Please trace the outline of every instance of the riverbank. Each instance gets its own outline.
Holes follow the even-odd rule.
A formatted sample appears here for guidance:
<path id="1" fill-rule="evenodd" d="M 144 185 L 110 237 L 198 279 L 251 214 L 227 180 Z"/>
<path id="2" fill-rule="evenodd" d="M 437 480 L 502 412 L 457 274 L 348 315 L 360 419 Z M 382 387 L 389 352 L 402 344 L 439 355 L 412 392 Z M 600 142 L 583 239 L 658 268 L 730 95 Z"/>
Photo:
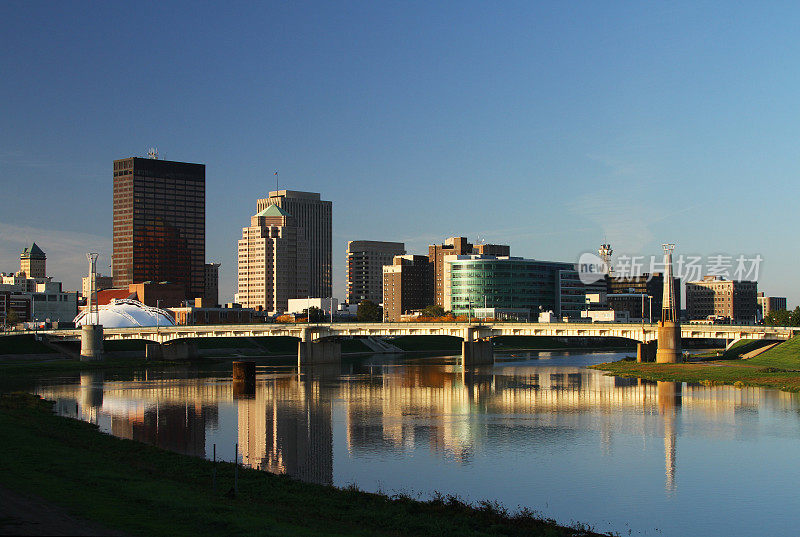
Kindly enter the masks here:
<path id="1" fill-rule="evenodd" d="M 217 492 L 213 488 L 213 462 L 166 451 L 141 443 L 104 434 L 91 424 L 53 415 L 50 404 L 28 394 L 0 394 L 0 443 L 5 449 L 0 461 L 0 485 L 19 494 L 34 495 L 65 510 L 70 515 L 131 534 L 160 535 L 408 535 L 527 535 L 572 536 L 597 535 L 583 528 L 567 528 L 525 512 L 512 515 L 493 502 L 482 502 L 475 509 L 452 497 L 441 496 L 425 502 L 402 496 L 387 496 L 300 482 L 291 478 L 239 467 L 238 494 L 234 493 L 234 464 L 217 463 Z"/>
<path id="2" fill-rule="evenodd" d="M 612 375 L 624 377 L 638 377 L 646 380 L 661 381 L 691 382 L 711 385 L 715 384 L 772 388 L 792 392 L 800 392 L 800 337 L 782 343 L 750 359 L 735 359 L 673 364 L 639 363 L 629 360 L 599 364 L 590 367 L 604 371 Z"/>

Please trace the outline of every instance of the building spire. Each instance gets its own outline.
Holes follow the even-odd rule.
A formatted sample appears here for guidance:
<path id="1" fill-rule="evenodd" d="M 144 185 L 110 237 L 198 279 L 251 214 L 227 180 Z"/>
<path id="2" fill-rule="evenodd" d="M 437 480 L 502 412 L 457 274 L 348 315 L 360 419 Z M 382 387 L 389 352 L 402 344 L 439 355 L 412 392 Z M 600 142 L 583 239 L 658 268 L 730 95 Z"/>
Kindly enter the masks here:
<path id="1" fill-rule="evenodd" d="M 664 251 L 664 274 L 663 281 L 662 322 L 677 322 L 677 316 L 675 294 L 672 266 L 672 252 L 676 244 L 662 244 Z"/>

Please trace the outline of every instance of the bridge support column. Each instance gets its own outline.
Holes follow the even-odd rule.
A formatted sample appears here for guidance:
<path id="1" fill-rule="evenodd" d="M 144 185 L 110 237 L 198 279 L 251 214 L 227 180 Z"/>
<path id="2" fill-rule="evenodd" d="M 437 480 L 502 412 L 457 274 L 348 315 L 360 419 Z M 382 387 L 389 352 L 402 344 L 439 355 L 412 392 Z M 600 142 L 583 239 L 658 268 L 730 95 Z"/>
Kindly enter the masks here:
<path id="1" fill-rule="evenodd" d="M 81 329 L 81 348 L 80 357 L 81 361 L 88 361 L 99 360 L 103 358 L 103 325 L 83 325 Z"/>
<path id="2" fill-rule="evenodd" d="M 481 365 L 488 365 L 494 363 L 493 348 L 491 340 L 480 340 L 476 341 L 462 341 L 462 362 L 465 367 L 469 367 Z"/>
<path id="3" fill-rule="evenodd" d="M 325 341 L 300 341 L 298 344 L 298 367 L 307 365 L 328 364 L 341 363 L 341 345 L 339 342 Z"/>
<path id="4" fill-rule="evenodd" d="M 656 359 L 656 352 L 657 348 L 656 346 L 656 342 L 646 342 L 648 343 L 639 342 L 637 345 L 637 362 L 654 362 Z"/>
<path id="5" fill-rule="evenodd" d="M 145 355 L 147 360 L 160 360 L 177 361 L 192 360 L 198 358 L 199 354 L 196 342 L 178 341 L 164 344 L 154 343 L 147 343 L 145 349 Z"/>
<path id="6" fill-rule="evenodd" d="M 681 334 L 680 324 L 676 322 L 666 321 L 662 321 L 658 323 L 658 346 L 656 356 L 656 363 L 678 363 L 682 361 Z"/>
<path id="7" fill-rule="evenodd" d="M 255 397 L 256 365 L 254 361 L 234 361 L 232 365 L 233 393 L 234 399 L 251 399 Z"/>

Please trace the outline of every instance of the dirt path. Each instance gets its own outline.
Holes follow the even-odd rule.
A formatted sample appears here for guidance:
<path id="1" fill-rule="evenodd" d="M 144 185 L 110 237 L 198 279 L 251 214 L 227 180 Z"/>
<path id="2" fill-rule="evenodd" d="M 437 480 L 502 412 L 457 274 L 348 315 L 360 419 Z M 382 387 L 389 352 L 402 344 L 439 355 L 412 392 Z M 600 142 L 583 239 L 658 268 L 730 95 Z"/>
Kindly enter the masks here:
<path id="1" fill-rule="evenodd" d="M 76 518 L 70 515 L 62 508 L 39 498 L 22 495 L 0 486 L 0 535 L 66 535 L 97 536 L 108 535 L 121 536 L 126 534 L 115 530 L 110 530 L 92 522 Z"/>

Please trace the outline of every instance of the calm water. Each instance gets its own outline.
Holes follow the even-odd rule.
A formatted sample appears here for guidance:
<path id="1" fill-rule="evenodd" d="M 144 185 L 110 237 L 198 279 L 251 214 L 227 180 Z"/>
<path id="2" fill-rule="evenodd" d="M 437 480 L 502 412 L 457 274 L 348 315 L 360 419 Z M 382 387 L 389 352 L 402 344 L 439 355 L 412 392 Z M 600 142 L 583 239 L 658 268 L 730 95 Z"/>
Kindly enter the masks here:
<path id="1" fill-rule="evenodd" d="M 535 353 L 464 374 L 453 358 L 389 359 L 376 356 L 362 364 L 300 374 L 291 368 L 260 368 L 254 394 L 243 393 L 230 382 L 230 372 L 145 371 L 130 380 L 115 380 L 96 373 L 42 383 L 37 393 L 56 400 L 58 412 L 97 423 L 104 431 L 188 454 L 210 457 L 215 443 L 219 459 L 233 460 L 236 442 L 242 464 L 315 482 L 343 486 L 354 483 L 364 490 L 408 493 L 426 498 L 434 491 L 456 494 L 467 500 L 496 499 L 513 510 L 522 505 L 564 523 L 575 521 L 591 524 L 596 530 L 638 535 L 797 535 L 800 519 L 797 487 L 800 482 L 800 396 L 771 390 L 654 383 L 605 376 L 583 366 L 617 358 L 611 354 Z"/>

